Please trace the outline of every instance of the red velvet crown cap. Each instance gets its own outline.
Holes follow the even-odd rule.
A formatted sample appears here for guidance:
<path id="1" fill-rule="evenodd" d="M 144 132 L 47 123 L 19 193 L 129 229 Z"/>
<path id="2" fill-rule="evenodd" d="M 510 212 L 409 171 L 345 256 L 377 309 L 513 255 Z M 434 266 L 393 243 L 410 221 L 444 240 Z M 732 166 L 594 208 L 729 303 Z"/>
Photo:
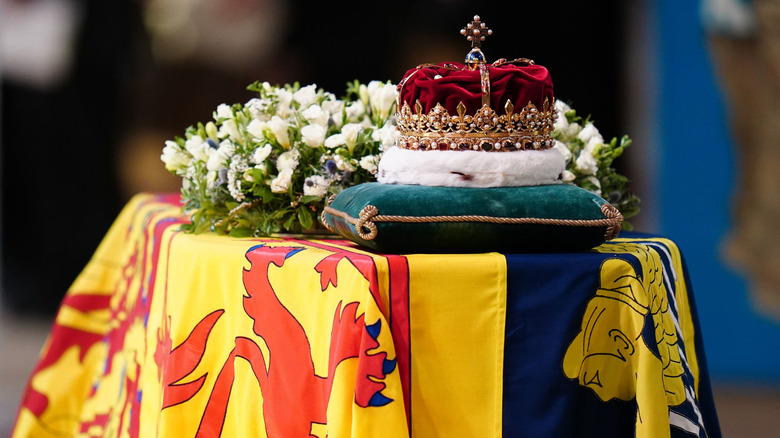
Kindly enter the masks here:
<path id="1" fill-rule="evenodd" d="M 439 103 L 451 114 L 457 114 L 457 106 L 462 101 L 468 114 L 473 114 L 482 107 L 482 93 L 480 71 L 471 69 L 460 63 L 444 63 L 436 65 L 429 65 L 412 69 L 405 73 L 399 95 L 399 108 L 406 102 L 412 109 L 419 99 L 425 114 Z M 539 65 L 503 63 L 498 65 L 488 65 L 490 84 L 490 107 L 500 114 L 504 114 L 504 106 L 507 100 L 511 101 L 515 108 L 523 108 L 530 102 L 541 110 L 546 99 L 550 105 L 554 102 L 552 79 L 547 69 Z"/>

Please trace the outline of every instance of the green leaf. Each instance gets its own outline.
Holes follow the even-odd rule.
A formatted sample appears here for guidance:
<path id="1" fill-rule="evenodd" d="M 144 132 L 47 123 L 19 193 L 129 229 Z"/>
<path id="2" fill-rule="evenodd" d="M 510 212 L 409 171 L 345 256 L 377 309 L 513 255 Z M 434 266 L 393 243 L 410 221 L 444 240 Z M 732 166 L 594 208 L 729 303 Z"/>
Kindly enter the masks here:
<path id="1" fill-rule="evenodd" d="M 234 228 L 228 233 L 231 237 L 235 237 L 239 238 L 244 237 L 249 237 L 253 235 L 253 231 L 249 228 L 244 226 L 241 226 Z"/>
<path id="2" fill-rule="evenodd" d="M 323 199 L 321 198 L 323 197 L 315 196 L 308 195 L 306 196 L 302 196 L 299 201 L 300 203 L 304 204 L 308 204 L 313 202 L 317 202 Z"/>
<path id="3" fill-rule="evenodd" d="M 308 229 L 312 228 L 314 224 L 312 216 L 310 211 L 304 206 L 300 206 L 297 210 L 298 219 L 304 229 Z"/>
<path id="4" fill-rule="evenodd" d="M 296 217 L 296 215 L 292 214 L 286 219 L 283 225 L 283 227 L 284 229 L 289 231 L 291 229 Z"/>
<path id="5" fill-rule="evenodd" d="M 264 204 L 270 202 L 274 195 L 270 188 L 265 185 L 256 185 L 253 190 L 253 195 L 262 198 Z"/>

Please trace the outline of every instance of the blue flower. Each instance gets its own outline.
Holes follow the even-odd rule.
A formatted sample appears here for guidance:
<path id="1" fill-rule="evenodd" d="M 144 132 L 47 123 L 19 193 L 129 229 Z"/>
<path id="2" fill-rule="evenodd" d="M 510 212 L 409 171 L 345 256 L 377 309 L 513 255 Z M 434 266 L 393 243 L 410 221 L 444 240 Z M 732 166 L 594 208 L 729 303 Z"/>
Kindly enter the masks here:
<path id="1" fill-rule="evenodd" d="M 325 169 L 329 176 L 333 177 L 339 173 L 339 170 L 336 162 L 332 159 L 328 159 L 324 164 Z"/>

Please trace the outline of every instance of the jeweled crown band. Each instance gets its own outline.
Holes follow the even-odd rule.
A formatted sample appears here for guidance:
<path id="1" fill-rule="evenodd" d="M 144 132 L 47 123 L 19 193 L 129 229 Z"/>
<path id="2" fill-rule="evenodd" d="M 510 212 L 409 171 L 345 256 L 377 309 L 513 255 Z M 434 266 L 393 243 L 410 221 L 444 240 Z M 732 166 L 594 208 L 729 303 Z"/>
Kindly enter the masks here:
<path id="1" fill-rule="evenodd" d="M 545 98 L 541 111 L 530 101 L 519 113 L 514 111 L 514 105 L 508 100 L 505 106 L 505 114 L 499 116 L 489 105 L 483 105 L 474 115 L 466 114 L 466 106 L 461 102 L 457 107 L 458 115 L 451 115 L 440 103 L 425 114 L 419 101 L 415 105 L 414 113 L 406 102 L 397 113 L 397 128 L 401 135 L 395 144 L 400 148 L 413 150 L 472 150 L 490 152 L 508 152 L 520 150 L 545 150 L 555 145 L 552 135 L 557 114 L 556 108 Z"/>

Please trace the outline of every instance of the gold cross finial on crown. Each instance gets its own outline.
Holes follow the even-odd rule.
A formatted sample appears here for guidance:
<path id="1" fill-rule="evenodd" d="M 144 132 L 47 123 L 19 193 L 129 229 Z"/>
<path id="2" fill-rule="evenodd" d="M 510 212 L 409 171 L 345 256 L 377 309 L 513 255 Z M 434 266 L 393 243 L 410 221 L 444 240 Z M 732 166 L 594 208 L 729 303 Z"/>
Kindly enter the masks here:
<path id="1" fill-rule="evenodd" d="M 472 48 L 466 57 L 466 61 L 468 64 L 473 66 L 477 64 L 485 62 L 485 57 L 481 50 L 481 42 L 485 40 L 487 36 L 492 35 L 492 30 L 487 27 L 485 23 L 480 21 L 480 17 L 476 14 L 472 21 L 465 26 L 460 32 L 472 44 Z"/>

